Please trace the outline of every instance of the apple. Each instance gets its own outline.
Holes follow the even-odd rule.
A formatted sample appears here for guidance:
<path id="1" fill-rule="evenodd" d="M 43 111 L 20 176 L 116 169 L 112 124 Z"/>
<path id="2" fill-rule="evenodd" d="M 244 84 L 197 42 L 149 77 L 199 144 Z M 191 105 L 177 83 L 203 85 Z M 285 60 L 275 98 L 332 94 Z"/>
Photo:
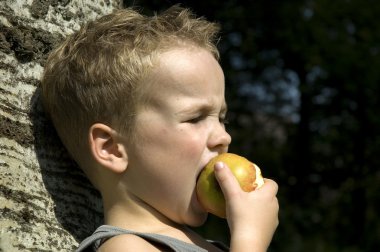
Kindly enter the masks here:
<path id="1" fill-rule="evenodd" d="M 259 167 L 244 157 L 231 153 L 223 153 L 211 159 L 202 171 L 197 181 L 196 189 L 199 202 L 207 212 L 211 213 L 221 218 L 226 218 L 226 205 L 223 193 L 214 174 L 214 167 L 216 163 L 220 161 L 224 163 L 228 166 L 239 183 L 239 184 L 243 191 L 248 192 L 255 190 L 264 184 L 264 181 Z"/>

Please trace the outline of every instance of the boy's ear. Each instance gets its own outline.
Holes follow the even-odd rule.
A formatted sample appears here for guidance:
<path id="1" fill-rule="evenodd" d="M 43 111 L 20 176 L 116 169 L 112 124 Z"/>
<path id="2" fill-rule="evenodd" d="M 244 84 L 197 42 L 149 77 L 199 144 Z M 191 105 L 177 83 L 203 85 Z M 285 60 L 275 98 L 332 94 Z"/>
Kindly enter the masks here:
<path id="1" fill-rule="evenodd" d="M 125 171 L 127 167 L 128 163 L 128 158 L 126 150 L 123 144 L 119 142 L 115 131 L 107 125 L 99 123 L 91 125 L 89 132 L 89 138 L 90 150 L 92 154 L 96 161 L 106 168 L 116 173 L 121 173 Z"/>

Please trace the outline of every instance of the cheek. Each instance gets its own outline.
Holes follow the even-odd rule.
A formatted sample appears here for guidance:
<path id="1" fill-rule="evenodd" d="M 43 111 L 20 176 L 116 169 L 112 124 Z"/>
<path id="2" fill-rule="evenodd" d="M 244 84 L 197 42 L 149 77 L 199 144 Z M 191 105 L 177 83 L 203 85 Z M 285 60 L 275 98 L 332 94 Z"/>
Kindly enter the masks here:
<path id="1" fill-rule="evenodd" d="M 189 157 L 193 158 L 202 154 L 205 147 L 205 142 L 200 134 L 195 132 L 191 133 L 182 130 L 178 132 L 177 137 L 175 137 L 177 145 L 177 150 L 181 152 L 181 156 Z"/>
<path id="2" fill-rule="evenodd" d="M 202 136 L 201 132 L 192 131 L 188 129 L 178 128 L 172 127 L 174 128 L 164 128 L 152 130 L 150 131 L 149 138 L 153 144 L 164 146 L 167 148 L 172 147 L 168 149 L 174 149 L 180 151 L 186 150 L 187 154 L 197 151 L 204 143 Z"/>
<path id="3" fill-rule="evenodd" d="M 135 145 L 137 148 L 139 153 L 144 153 L 143 155 L 150 160 L 154 160 L 154 162 L 167 165 L 173 165 L 173 163 L 184 165 L 184 164 L 189 163 L 196 165 L 200 160 L 205 147 L 205 138 L 201 132 L 186 128 L 184 129 L 172 127 L 141 127 L 139 130 L 137 145 Z"/>

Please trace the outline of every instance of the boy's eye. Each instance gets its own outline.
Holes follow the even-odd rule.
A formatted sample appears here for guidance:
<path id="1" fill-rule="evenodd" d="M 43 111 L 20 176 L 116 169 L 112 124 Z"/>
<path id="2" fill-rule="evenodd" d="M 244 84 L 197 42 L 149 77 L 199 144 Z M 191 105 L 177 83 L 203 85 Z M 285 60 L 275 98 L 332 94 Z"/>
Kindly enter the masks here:
<path id="1" fill-rule="evenodd" d="M 204 119 L 204 116 L 202 115 L 200 116 L 198 116 L 193 118 L 189 120 L 186 121 L 189 123 L 190 123 L 194 124 L 199 122 Z"/>
<path id="2" fill-rule="evenodd" d="M 201 115 L 197 116 L 193 118 L 186 121 L 188 123 L 195 124 L 200 122 L 206 118 L 208 116 L 206 115 Z M 219 118 L 219 122 L 222 124 L 228 124 L 228 118 L 227 120 L 226 116 L 220 116 Z"/>

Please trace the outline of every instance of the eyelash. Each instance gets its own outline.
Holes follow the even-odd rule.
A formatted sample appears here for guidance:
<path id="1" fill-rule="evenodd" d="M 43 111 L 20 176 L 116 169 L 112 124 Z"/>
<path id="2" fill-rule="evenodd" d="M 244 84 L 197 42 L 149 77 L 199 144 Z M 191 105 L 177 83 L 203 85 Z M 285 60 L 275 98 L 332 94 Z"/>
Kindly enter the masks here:
<path id="1" fill-rule="evenodd" d="M 202 116 L 198 116 L 187 121 L 189 123 L 190 123 L 194 124 L 199 122 L 205 118 L 205 116 L 201 115 Z"/>
<path id="2" fill-rule="evenodd" d="M 197 117 L 196 117 L 187 121 L 188 123 L 192 123 L 195 124 L 203 120 L 203 119 L 207 117 L 207 116 L 202 115 Z M 221 124 L 225 124 L 224 125 L 229 123 L 228 119 L 224 116 L 223 117 L 219 117 L 219 121 Z"/>

